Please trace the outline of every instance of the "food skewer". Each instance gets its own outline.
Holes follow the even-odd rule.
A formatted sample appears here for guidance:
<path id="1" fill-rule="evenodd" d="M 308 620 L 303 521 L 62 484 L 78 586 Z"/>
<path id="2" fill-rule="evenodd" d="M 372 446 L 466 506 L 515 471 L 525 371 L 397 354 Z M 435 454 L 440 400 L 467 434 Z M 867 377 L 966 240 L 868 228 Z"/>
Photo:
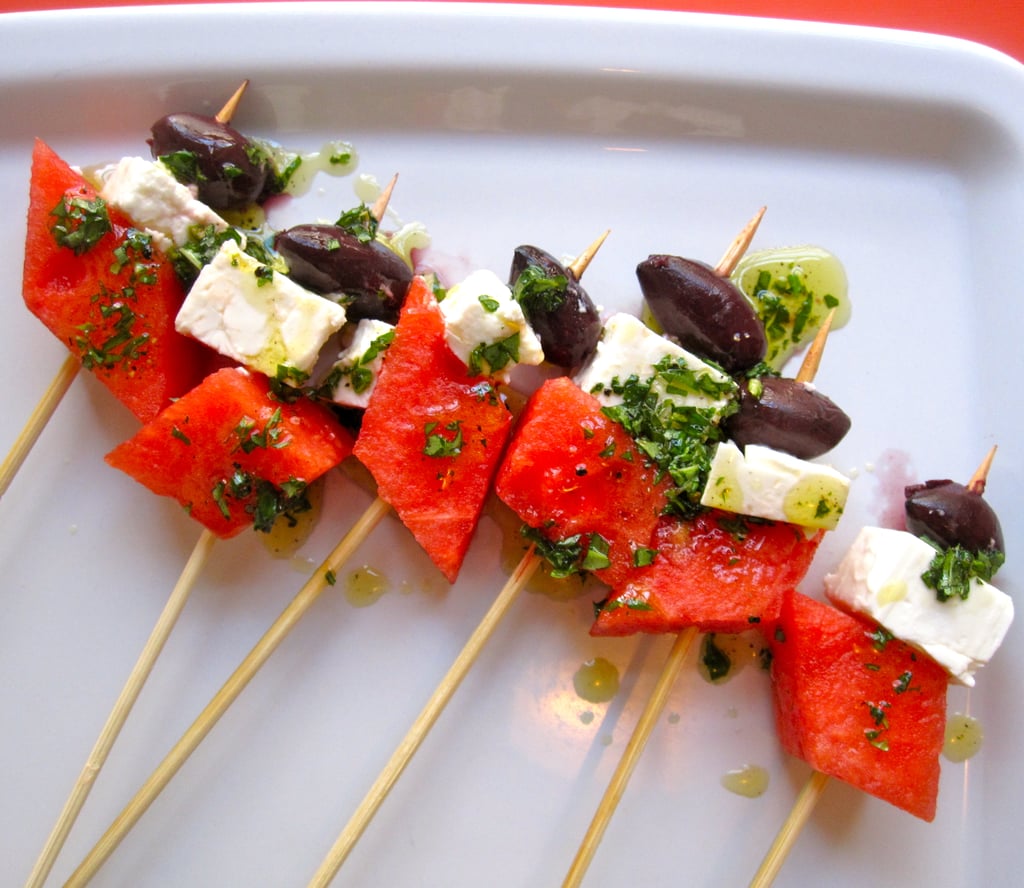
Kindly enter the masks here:
<path id="1" fill-rule="evenodd" d="M 518 596 L 540 565 L 542 559 L 531 544 L 503 588 L 412 725 L 330 849 L 309 883 L 310 888 L 328 886 L 343 864 L 458 688 L 490 638 Z M 566 267 L 575 279 L 579 280 L 610 233 L 608 229 Z"/>
<path id="2" fill-rule="evenodd" d="M 677 634 L 658 679 L 652 691 L 566 875 L 563 881 L 563 888 L 575 888 L 582 882 L 654 728 L 663 710 L 668 697 L 693 642 L 699 633 L 698 627 L 692 626 Z M 766 210 L 763 206 L 732 243 L 714 270 L 718 276 L 727 277 L 748 249 Z M 797 376 L 804 381 L 811 381 L 818 366 L 830 323 L 825 322 L 809 348 Z"/>
<path id="3" fill-rule="evenodd" d="M 769 888 L 775 880 L 830 781 L 829 775 L 815 769 L 810 775 L 757 870 L 749 884 L 751 888 Z M 993 445 L 965 487 L 979 497 L 984 490 L 996 450 Z"/>
<path id="4" fill-rule="evenodd" d="M 104 725 L 26 882 L 26 888 L 36 888 L 44 884 L 122 729 L 189 597 L 217 538 L 211 531 L 203 530 L 181 573 Z M 82 365 L 78 356 L 70 353 L 34 412 L 0 471 L 0 497 L 5 490 Z M 242 83 L 214 118 L 223 125 L 229 123 L 248 84 L 248 79 Z"/>
<path id="5" fill-rule="evenodd" d="M 67 356 L 38 403 L 0 466 L 0 498 L 4 495 L 27 456 L 73 382 L 82 366 L 81 360 L 73 353 Z M 226 124 L 230 122 L 249 83 L 246 78 L 214 117 L 219 123 Z"/>

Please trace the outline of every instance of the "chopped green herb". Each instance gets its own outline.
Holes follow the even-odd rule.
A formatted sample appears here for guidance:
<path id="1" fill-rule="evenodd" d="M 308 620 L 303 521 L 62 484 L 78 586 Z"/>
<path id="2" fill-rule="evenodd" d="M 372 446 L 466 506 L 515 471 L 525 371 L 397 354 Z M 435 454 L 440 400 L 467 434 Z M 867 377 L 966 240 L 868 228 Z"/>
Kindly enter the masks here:
<path id="1" fill-rule="evenodd" d="M 344 212 L 338 219 L 335 224 L 357 239 L 360 243 L 369 243 L 376 239 L 379 224 L 366 204 L 362 203 L 356 207 Z"/>
<path id="2" fill-rule="evenodd" d="M 518 331 L 506 338 L 494 343 L 482 343 L 475 347 L 470 354 L 468 366 L 471 375 L 478 375 L 497 372 L 503 369 L 509 364 L 519 362 L 519 353 L 520 335 Z"/>
<path id="3" fill-rule="evenodd" d="M 590 534 L 587 550 L 581 564 L 581 568 L 588 571 L 599 570 L 610 566 L 609 551 L 609 542 L 599 534 Z"/>
<path id="4" fill-rule="evenodd" d="M 64 195 L 58 204 L 49 214 L 58 220 L 51 226 L 51 231 L 58 245 L 72 249 L 75 255 L 82 255 L 94 246 L 111 228 L 106 202 L 98 196 L 92 199 Z"/>
<path id="5" fill-rule="evenodd" d="M 159 156 L 158 159 L 178 182 L 188 185 L 193 184 L 198 184 L 207 180 L 207 178 L 200 168 L 197 153 L 185 149 Z"/>
<path id="6" fill-rule="evenodd" d="M 499 301 L 487 295 L 480 295 L 478 299 L 481 305 L 487 313 L 493 313 L 497 311 L 500 306 Z"/>
<path id="7" fill-rule="evenodd" d="M 925 538 L 937 551 L 928 568 L 921 578 L 927 587 L 936 591 L 936 597 L 941 603 L 955 597 L 965 600 L 969 597 L 972 580 L 990 581 L 1005 561 L 1004 553 L 994 550 L 978 553 L 973 553 L 958 544 L 945 549 Z"/>
<path id="8" fill-rule="evenodd" d="M 879 652 L 884 652 L 888 644 L 895 637 L 883 627 L 879 625 L 874 631 L 864 633 L 871 640 L 873 648 Z"/>
<path id="9" fill-rule="evenodd" d="M 651 565 L 658 553 L 656 549 L 644 547 L 638 547 L 634 550 L 633 557 L 633 564 L 637 567 L 643 567 Z"/>
<path id="10" fill-rule="evenodd" d="M 191 441 L 189 438 L 177 425 L 172 425 L 171 436 L 181 441 L 186 445 L 190 447 Z"/>
<path id="11" fill-rule="evenodd" d="M 334 571 L 330 569 L 328 569 L 325 574 L 325 579 L 326 583 L 330 586 L 334 586 L 337 581 L 337 577 Z"/>
<path id="12" fill-rule="evenodd" d="M 438 422 L 429 422 L 424 427 L 424 433 L 426 437 L 426 443 L 422 451 L 427 456 L 438 458 L 459 456 L 464 442 L 460 419 L 442 425 Z"/>
<path id="13" fill-rule="evenodd" d="M 709 633 L 704 636 L 701 651 L 701 662 L 707 670 L 710 681 L 715 682 L 725 678 L 731 669 L 732 663 L 727 653 L 715 643 L 715 633 Z"/>
<path id="14" fill-rule="evenodd" d="M 513 285 L 513 297 L 519 302 L 527 316 L 542 311 L 550 312 L 560 307 L 566 298 L 567 278 L 561 275 L 549 276 L 540 266 L 528 266 L 520 274 Z"/>

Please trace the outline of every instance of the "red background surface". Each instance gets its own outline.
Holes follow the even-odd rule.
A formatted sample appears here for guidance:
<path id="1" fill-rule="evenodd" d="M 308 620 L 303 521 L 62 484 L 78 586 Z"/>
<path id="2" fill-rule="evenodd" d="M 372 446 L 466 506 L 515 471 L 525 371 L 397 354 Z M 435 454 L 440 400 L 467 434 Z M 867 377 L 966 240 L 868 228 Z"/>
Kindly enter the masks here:
<path id="1" fill-rule="evenodd" d="M 977 3 L 965 0 L 816 0 L 662 0 L 560 0 L 564 5 L 645 8 L 760 16 L 897 28 L 956 36 L 978 42 L 1000 50 L 1024 62 L 1024 0 L 993 0 Z M 102 6 L 154 5 L 167 0 L 0 0 L 0 12 L 37 9 L 47 10 Z"/>

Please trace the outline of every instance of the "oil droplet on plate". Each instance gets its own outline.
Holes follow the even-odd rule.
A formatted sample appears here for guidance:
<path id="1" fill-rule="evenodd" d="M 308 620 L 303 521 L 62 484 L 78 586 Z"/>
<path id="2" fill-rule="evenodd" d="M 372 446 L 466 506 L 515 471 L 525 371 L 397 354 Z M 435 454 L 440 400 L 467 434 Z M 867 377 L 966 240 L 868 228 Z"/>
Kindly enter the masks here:
<path id="1" fill-rule="evenodd" d="M 346 600 L 354 607 L 367 607 L 377 602 L 387 590 L 389 585 L 385 576 L 373 568 L 365 565 L 353 571 L 347 576 L 344 589 Z"/>
<path id="2" fill-rule="evenodd" d="M 619 674 L 617 668 L 606 659 L 598 657 L 584 663 L 576 672 L 573 677 L 573 684 L 578 696 L 589 702 L 596 703 L 608 702 L 615 696 L 619 689 Z"/>
<path id="3" fill-rule="evenodd" d="M 747 764 L 741 768 L 728 771 L 720 779 L 721 785 L 726 789 L 735 794 L 749 798 L 757 798 L 764 794 L 767 790 L 769 782 L 769 775 L 766 769 L 760 766 Z"/>
<path id="4" fill-rule="evenodd" d="M 582 724 L 586 725 L 590 724 L 594 721 L 595 715 L 593 711 L 588 710 L 581 713 L 579 717 Z"/>
<path id="5" fill-rule="evenodd" d="M 979 722 L 974 718 L 962 713 L 954 713 L 947 721 L 943 751 L 943 756 L 948 760 L 956 763 L 963 762 L 972 757 L 979 751 L 983 742 L 983 731 Z"/>

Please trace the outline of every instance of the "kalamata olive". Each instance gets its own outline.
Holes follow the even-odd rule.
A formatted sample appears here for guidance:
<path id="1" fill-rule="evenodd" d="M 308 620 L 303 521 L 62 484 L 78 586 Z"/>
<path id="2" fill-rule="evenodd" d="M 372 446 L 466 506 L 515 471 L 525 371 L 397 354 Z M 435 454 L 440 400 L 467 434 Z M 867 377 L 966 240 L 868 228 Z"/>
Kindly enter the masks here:
<path id="1" fill-rule="evenodd" d="M 276 234 L 274 247 L 289 265 L 289 278 L 320 294 L 336 296 L 345 307 L 349 320 L 372 318 L 395 324 L 413 276 L 410 268 L 398 255 L 376 240 L 364 242 L 337 225 L 310 224 L 292 227 Z"/>
<path id="2" fill-rule="evenodd" d="M 1004 552 L 1003 536 L 998 518 L 983 496 L 962 484 L 949 480 L 933 480 L 905 488 L 906 529 L 918 536 L 926 536 L 945 547 L 951 547 L 958 544 L 972 552 L 997 551 Z"/>
<path id="3" fill-rule="evenodd" d="M 637 277 L 650 311 L 667 336 L 698 356 L 715 362 L 728 372 L 737 373 L 749 369 L 764 359 L 768 347 L 764 329 L 753 307 L 735 284 L 704 264 L 670 255 L 652 255 L 637 266 Z"/>
<path id="4" fill-rule="evenodd" d="M 596 307 L 573 273 L 547 252 L 529 245 L 521 245 L 514 250 L 509 280 L 512 289 L 527 268 L 539 268 L 546 278 L 565 278 L 565 289 L 541 289 L 526 288 L 519 298 L 525 315 L 541 343 L 545 359 L 556 366 L 571 369 L 578 368 L 595 349 L 601 330 L 601 321 Z"/>
<path id="5" fill-rule="evenodd" d="M 829 451 L 845 436 L 851 425 L 850 419 L 833 401 L 810 385 L 792 379 L 776 377 L 764 377 L 740 382 L 739 410 L 723 421 L 723 431 L 739 445 L 758 444 L 788 453 L 802 459 L 812 459 Z"/>
<path id="6" fill-rule="evenodd" d="M 268 163 L 245 136 L 229 125 L 210 117 L 188 113 L 175 113 L 161 118 L 152 126 L 150 144 L 153 157 L 163 159 L 180 182 L 196 186 L 199 200 L 216 210 L 240 209 L 257 202 L 264 194 L 270 170 Z"/>

